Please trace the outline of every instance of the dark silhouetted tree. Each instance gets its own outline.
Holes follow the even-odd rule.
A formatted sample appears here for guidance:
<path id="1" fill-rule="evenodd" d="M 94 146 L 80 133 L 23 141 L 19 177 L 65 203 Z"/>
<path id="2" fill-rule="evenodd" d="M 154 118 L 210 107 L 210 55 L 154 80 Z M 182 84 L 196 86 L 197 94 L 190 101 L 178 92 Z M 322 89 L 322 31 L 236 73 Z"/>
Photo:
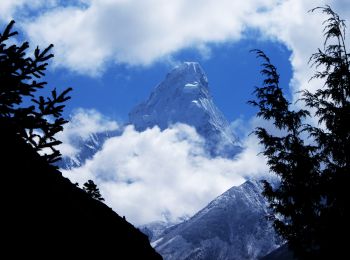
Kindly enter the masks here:
<path id="1" fill-rule="evenodd" d="M 52 163 L 59 158 L 59 152 L 54 148 L 59 142 L 55 139 L 54 134 L 61 130 L 65 120 L 60 116 L 63 108 L 62 103 L 68 99 L 67 94 L 69 89 L 58 95 L 54 90 L 49 98 L 33 96 L 38 94 L 37 90 L 45 87 L 46 83 L 39 80 L 43 75 L 47 65 L 46 61 L 52 57 L 50 46 L 42 52 L 37 48 L 34 52 L 33 58 L 26 56 L 25 52 L 28 48 L 28 43 L 7 45 L 17 41 L 10 38 L 17 34 L 11 31 L 14 22 L 11 22 L 0 36 L 0 170 L 1 174 L 2 194 L 6 194 L 1 201 L 1 253 L 15 259 L 20 259 L 24 258 L 35 259 L 47 258 L 47 252 L 55 252 L 56 259 L 66 257 L 82 259 L 89 258 L 93 255 L 99 255 L 99 259 L 115 258 L 120 259 L 163 259 L 149 244 L 147 237 L 129 223 L 125 221 L 110 208 L 102 203 L 98 203 L 66 178 L 56 169 Z M 108 248 L 115 248 L 114 253 Z"/>
<path id="2" fill-rule="evenodd" d="M 262 87 L 256 88 L 255 92 L 258 101 L 250 101 L 250 103 L 259 108 L 258 116 L 268 120 L 272 120 L 276 128 L 281 130 L 281 135 L 277 136 L 271 134 L 265 129 L 260 127 L 255 130 L 256 134 L 265 148 L 263 154 L 267 157 L 270 170 L 279 176 L 281 181 L 277 189 L 273 189 L 271 185 L 266 181 L 264 183 L 264 194 L 270 202 L 270 206 L 275 214 L 272 217 L 274 221 L 274 226 L 278 234 L 288 241 L 291 246 L 298 252 L 304 250 L 298 246 L 304 244 L 303 239 L 308 239 L 311 230 L 303 228 L 311 224 L 316 217 L 314 201 L 319 201 L 319 194 L 315 188 L 319 185 L 309 185 L 314 184 L 318 181 L 319 173 L 319 161 L 316 153 L 317 147 L 305 144 L 301 135 L 303 131 L 302 120 L 310 113 L 305 110 L 291 111 L 289 107 L 290 103 L 286 100 L 279 84 L 279 76 L 274 65 L 271 64 L 269 59 L 263 52 L 256 50 L 257 55 L 264 60 L 262 73 L 266 78 Z M 309 243 L 305 240 L 305 244 Z"/>
<path id="3" fill-rule="evenodd" d="M 256 100 L 248 102 L 259 108 L 258 116 L 273 122 L 276 128 L 281 131 L 279 135 L 274 135 L 260 126 L 254 131 L 265 148 L 263 154 L 267 157 L 270 170 L 279 176 L 280 184 L 275 187 L 264 180 L 264 194 L 267 198 L 273 213 L 271 217 L 276 230 L 286 241 L 297 257 L 301 259 L 330 259 L 343 253 L 348 254 L 342 234 L 347 235 L 349 231 L 349 197 L 347 192 L 349 185 L 350 159 L 350 78 L 349 57 L 345 44 L 345 24 L 330 7 L 317 7 L 311 11 L 320 10 L 330 17 L 325 21 L 325 37 L 324 48 L 311 56 L 310 62 L 323 71 L 317 71 L 313 77 L 324 79 L 325 84 L 313 93 L 306 90 L 302 92 L 302 99 L 305 103 L 307 110 L 303 109 L 291 111 L 289 103 L 283 94 L 283 90 L 279 85 L 279 77 L 276 68 L 262 51 L 254 50 L 259 58 L 263 59 L 263 68 L 261 72 L 265 78 L 262 86 L 255 89 Z M 315 126 L 303 123 L 304 119 L 313 114 L 319 119 L 319 124 Z M 307 140 L 302 136 L 308 136 Z"/>
<path id="4" fill-rule="evenodd" d="M 104 201 L 104 199 L 101 195 L 99 190 L 97 186 L 92 180 L 88 180 L 87 182 L 83 184 L 83 190 L 87 193 L 93 198 L 100 201 Z"/>
<path id="5" fill-rule="evenodd" d="M 63 129 L 63 126 L 67 121 L 63 119 L 62 114 L 64 106 L 62 103 L 71 98 L 67 95 L 71 88 L 67 89 L 60 94 L 54 89 L 51 93 L 51 97 L 35 96 L 36 91 L 45 87 L 47 83 L 40 80 L 45 75 L 45 71 L 48 64 L 47 61 L 54 56 L 50 52 L 53 46 L 49 46 L 42 51 L 37 47 L 34 52 L 33 57 L 26 56 L 26 51 L 29 47 L 28 41 L 21 44 L 9 44 L 10 38 L 18 34 L 12 30 L 15 21 L 11 21 L 0 36 L 0 125 L 17 134 L 27 142 L 31 144 L 49 163 L 53 163 L 60 159 L 61 153 L 54 147 L 61 143 L 55 138 L 55 134 Z"/>

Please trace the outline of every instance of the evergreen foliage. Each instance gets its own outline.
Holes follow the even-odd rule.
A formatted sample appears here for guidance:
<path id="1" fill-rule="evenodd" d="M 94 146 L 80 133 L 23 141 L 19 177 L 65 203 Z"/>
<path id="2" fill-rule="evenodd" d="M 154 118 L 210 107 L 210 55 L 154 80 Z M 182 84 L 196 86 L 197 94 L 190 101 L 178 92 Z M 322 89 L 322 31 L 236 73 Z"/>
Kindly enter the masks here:
<path id="1" fill-rule="evenodd" d="M 93 198 L 100 201 L 104 201 L 104 199 L 101 195 L 99 190 L 97 186 L 92 180 L 88 180 L 87 182 L 83 184 L 83 190 L 87 193 Z"/>
<path id="2" fill-rule="evenodd" d="M 320 10 L 329 17 L 324 23 L 325 40 L 323 50 L 319 49 L 310 59 L 310 63 L 321 70 L 316 72 L 313 78 L 319 78 L 324 79 L 325 84 L 313 93 L 306 90 L 302 92 L 302 99 L 305 103 L 307 109 L 291 110 L 290 104 L 284 96 L 283 91 L 279 84 L 279 76 L 276 68 L 262 51 L 254 50 L 258 57 L 263 59 L 261 72 L 265 79 L 262 86 L 255 89 L 256 100 L 248 102 L 259 108 L 258 117 L 272 121 L 276 128 L 280 130 L 280 135 L 274 135 L 262 127 L 258 127 L 254 132 L 265 148 L 263 154 L 267 157 L 270 170 L 280 178 L 280 183 L 276 188 L 264 180 L 264 194 L 267 198 L 273 213 L 271 216 L 276 230 L 286 241 L 297 257 L 301 259 L 323 259 L 329 257 L 333 258 L 343 253 L 348 254 L 342 234 L 347 235 L 349 231 L 349 201 L 347 191 L 349 186 L 350 160 L 350 79 L 349 54 L 346 49 L 345 38 L 345 22 L 328 6 L 315 8 L 310 11 Z M 312 115 L 318 119 L 318 126 L 305 124 L 305 119 Z M 309 137 L 306 143 L 305 135 Z"/>
<path id="3" fill-rule="evenodd" d="M 18 45 L 16 44 L 9 45 L 9 40 L 19 33 L 11 30 L 15 22 L 11 21 L 0 35 L 0 123 L 1 127 L 6 127 L 20 136 L 27 142 L 31 144 L 37 152 L 41 152 L 42 156 L 51 164 L 59 160 L 61 155 L 59 151 L 55 148 L 60 142 L 54 137 L 56 133 L 63 130 L 63 126 L 67 121 L 63 119 L 62 114 L 64 106 L 62 103 L 71 98 L 67 94 L 73 89 L 69 88 L 59 94 L 55 88 L 51 93 L 51 97 L 35 96 L 34 93 L 46 86 L 47 82 L 39 80 L 45 75 L 45 71 L 48 64 L 47 61 L 55 55 L 49 53 L 54 45 L 50 45 L 42 51 L 37 47 L 32 58 L 25 55 L 29 47 L 28 41 Z"/>

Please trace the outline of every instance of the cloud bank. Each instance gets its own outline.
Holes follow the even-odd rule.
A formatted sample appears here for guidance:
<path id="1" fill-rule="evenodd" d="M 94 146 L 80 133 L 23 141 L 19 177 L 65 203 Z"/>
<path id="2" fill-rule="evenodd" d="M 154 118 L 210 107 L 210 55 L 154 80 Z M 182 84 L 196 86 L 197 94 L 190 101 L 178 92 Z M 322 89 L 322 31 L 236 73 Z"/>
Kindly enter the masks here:
<path id="1" fill-rule="evenodd" d="M 244 143 L 245 147 L 244 151 L 232 160 L 221 158 L 208 158 L 204 150 L 204 142 L 192 127 L 182 124 L 178 124 L 162 131 L 157 127 L 141 132 L 136 132 L 132 126 L 126 127 L 122 135 L 108 139 L 104 144 L 102 150 L 80 167 L 62 173 L 73 182 L 83 183 L 92 178 L 98 185 L 107 204 L 134 224 L 138 225 L 160 220 L 176 220 L 185 216 L 190 216 L 202 208 L 210 201 L 231 187 L 243 183 L 247 177 L 258 176 L 268 171 L 265 161 L 262 157 L 257 157 L 259 150 L 255 136 L 248 137 Z"/>
<path id="2" fill-rule="evenodd" d="M 119 128 L 117 122 L 111 120 L 97 111 L 93 109 L 85 109 L 79 108 L 73 112 L 69 122 L 64 126 L 64 130 L 57 134 L 56 138 L 63 143 L 57 147 L 63 156 L 74 157 L 79 151 L 79 147 L 77 141 L 85 141 L 89 138 L 91 134 L 96 134 L 115 130 Z"/>
<path id="3" fill-rule="evenodd" d="M 95 74 L 103 71 L 104 65 L 110 62 L 125 63 L 133 65 L 148 65 L 173 53 L 184 48 L 191 47 L 197 48 L 202 51 L 207 43 L 216 43 L 239 40 L 248 24 L 250 17 L 277 4 L 279 0 L 259 0 L 239 1 L 223 0 L 219 1 L 213 0 L 190 1 L 182 0 L 169 1 L 157 0 L 105 0 L 73 1 L 73 5 L 60 6 L 58 1 L 52 1 L 51 8 L 40 8 L 44 1 L 36 0 L 37 6 L 26 5 L 24 1 L 5 0 L 3 4 L 10 13 L 22 8 L 38 10 L 39 14 L 33 17 L 21 17 L 17 11 L 17 17 L 20 17 L 22 25 L 31 38 L 33 42 L 45 45 L 54 42 L 57 55 L 56 64 L 82 73 Z"/>

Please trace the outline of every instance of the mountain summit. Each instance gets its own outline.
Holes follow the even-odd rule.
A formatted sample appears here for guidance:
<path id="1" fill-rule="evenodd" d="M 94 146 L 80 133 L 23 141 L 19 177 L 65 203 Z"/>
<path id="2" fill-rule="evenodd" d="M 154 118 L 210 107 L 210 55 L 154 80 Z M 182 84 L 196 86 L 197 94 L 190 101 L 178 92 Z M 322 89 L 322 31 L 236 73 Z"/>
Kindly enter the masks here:
<path id="1" fill-rule="evenodd" d="M 176 123 L 183 123 L 194 127 L 199 134 L 204 138 L 207 152 L 212 156 L 232 157 L 238 153 L 241 149 L 237 140 L 230 129 L 229 124 L 217 107 L 215 105 L 211 96 L 206 75 L 198 62 L 185 62 L 173 69 L 158 86 L 157 85 L 147 100 L 133 108 L 129 114 L 129 123 L 134 125 L 136 130 L 142 131 L 155 126 L 159 126 L 163 130 Z M 77 137 L 71 142 L 79 151 L 76 155 L 63 156 L 63 159 L 56 164 L 61 168 L 69 170 L 76 167 L 80 167 L 87 159 L 92 158 L 95 153 L 101 149 L 103 144 L 108 138 L 122 134 L 122 129 L 119 130 L 99 133 L 93 133 L 87 138 Z"/>
<path id="2" fill-rule="evenodd" d="M 227 121 L 219 110 L 215 105 L 209 90 L 208 81 L 204 71 L 197 62 L 186 62 L 173 69 L 159 85 L 154 90 L 146 101 L 136 106 L 129 114 L 129 122 L 134 125 L 136 130 L 141 131 L 156 125 L 163 129 L 165 129 L 175 123 L 184 123 L 194 127 L 197 131 L 206 141 L 207 149 L 212 156 L 220 156 L 229 157 L 235 155 L 239 150 L 238 141 L 231 132 Z"/>

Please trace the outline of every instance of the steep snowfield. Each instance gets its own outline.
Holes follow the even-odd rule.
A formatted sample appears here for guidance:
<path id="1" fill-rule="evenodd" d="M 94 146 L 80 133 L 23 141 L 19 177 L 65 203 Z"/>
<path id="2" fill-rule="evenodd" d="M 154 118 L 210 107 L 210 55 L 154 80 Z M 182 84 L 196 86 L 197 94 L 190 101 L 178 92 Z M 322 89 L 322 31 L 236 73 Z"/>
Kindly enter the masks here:
<path id="1" fill-rule="evenodd" d="M 266 220 L 267 210 L 267 206 L 266 201 L 261 194 L 262 190 L 260 182 L 248 181 L 238 187 L 233 187 L 215 199 L 190 219 L 176 226 L 171 227 L 165 230 L 163 234 L 155 238 L 153 244 L 158 252 L 166 259 L 175 259 L 179 260 L 184 259 L 220 259 L 224 260 L 237 259 L 259 259 L 273 250 L 278 247 L 281 243 L 277 238 L 270 223 Z"/>

